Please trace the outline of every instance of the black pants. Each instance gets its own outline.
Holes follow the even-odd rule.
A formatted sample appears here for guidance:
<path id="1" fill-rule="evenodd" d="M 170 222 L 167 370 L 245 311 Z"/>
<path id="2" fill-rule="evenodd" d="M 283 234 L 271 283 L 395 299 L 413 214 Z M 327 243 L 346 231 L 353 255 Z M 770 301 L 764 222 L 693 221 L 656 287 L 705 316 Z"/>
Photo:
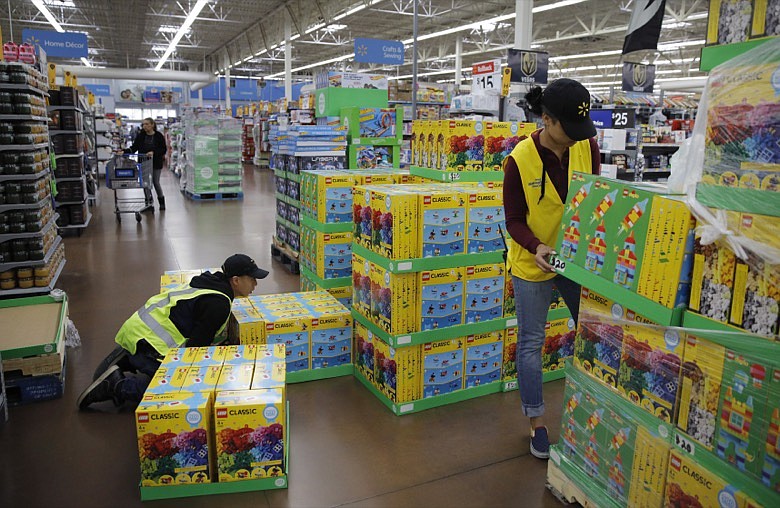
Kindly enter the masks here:
<path id="1" fill-rule="evenodd" d="M 115 363 L 122 373 L 124 378 L 116 387 L 115 397 L 121 402 L 131 402 L 135 404 L 140 402 L 152 378 L 159 367 L 162 359 L 158 352 L 143 339 L 137 345 L 136 351 L 133 355 L 119 345 L 100 363 L 93 377 L 97 377 L 105 371 L 108 365 Z M 120 357 L 119 361 L 113 362 L 116 357 Z"/>
<path id="2" fill-rule="evenodd" d="M 153 169 L 152 177 L 152 181 L 158 200 L 163 199 L 164 197 L 163 192 L 160 181 L 162 171 L 162 167 L 158 169 Z M 144 191 L 147 202 L 152 203 L 152 194 L 151 189 L 144 188 Z"/>

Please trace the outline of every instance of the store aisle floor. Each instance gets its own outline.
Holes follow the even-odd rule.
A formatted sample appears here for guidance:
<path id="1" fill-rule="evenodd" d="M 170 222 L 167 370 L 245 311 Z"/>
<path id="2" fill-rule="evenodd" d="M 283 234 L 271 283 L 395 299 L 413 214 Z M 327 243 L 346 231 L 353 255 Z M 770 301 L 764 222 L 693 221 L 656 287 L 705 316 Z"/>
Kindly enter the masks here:
<path id="1" fill-rule="evenodd" d="M 70 316 L 81 333 L 82 347 L 68 350 L 66 390 L 63 399 L 11 409 L 10 423 L 0 426 L 0 507 L 118 507 L 142 505 L 137 486 L 140 477 L 134 423 L 131 412 L 78 413 L 75 401 L 98 363 L 112 348 L 114 334 L 125 319 L 159 288 L 160 274 L 166 270 L 190 269 L 220 265 L 224 258 L 235 252 L 247 253 L 272 274 L 255 289 L 255 294 L 297 291 L 299 278 L 288 274 L 281 265 L 271 261 L 269 248 L 275 225 L 274 182 L 270 172 L 246 168 L 244 201 L 192 202 L 178 192 L 178 180 L 166 170 L 163 175 L 168 211 L 147 214 L 139 225 L 127 214 L 119 225 L 113 214 L 113 192 L 104 188 L 91 225 L 81 236 L 65 239 L 67 264 L 59 286 L 69 292 Z M 545 489 L 546 464 L 528 455 L 528 421 L 522 417 L 517 393 L 498 394 L 402 417 L 396 417 L 353 378 L 346 377 L 287 386 L 291 412 L 290 488 L 286 490 L 153 502 L 147 506 L 228 506 L 311 507 L 340 506 L 394 507 L 559 506 L 559 502 Z M 562 380 L 545 385 L 551 436 L 557 442 L 562 402 Z"/>

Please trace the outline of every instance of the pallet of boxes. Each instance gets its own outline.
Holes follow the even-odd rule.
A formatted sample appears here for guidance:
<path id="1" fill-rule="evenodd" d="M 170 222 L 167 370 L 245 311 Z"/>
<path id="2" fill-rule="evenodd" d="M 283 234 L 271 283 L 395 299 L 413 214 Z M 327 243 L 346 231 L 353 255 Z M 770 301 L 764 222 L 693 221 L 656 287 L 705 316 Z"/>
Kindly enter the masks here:
<path id="1" fill-rule="evenodd" d="M 567 372 L 560 442 L 551 448 L 547 485 L 563 499 L 587 506 L 765 507 L 780 506 L 780 344 L 777 339 L 778 299 L 777 216 L 773 191 L 748 184 L 777 174 L 778 164 L 750 160 L 755 154 L 765 157 L 776 148 L 777 134 L 764 126 L 778 119 L 770 77 L 777 67 L 778 44 L 772 53 L 747 54 L 714 70 L 707 83 L 708 101 L 701 106 L 697 126 L 704 141 L 704 177 L 689 196 L 670 195 L 640 184 L 632 185 L 599 177 L 575 175 L 560 230 L 554 262 L 558 271 L 583 285 L 572 367 Z M 763 144 L 774 138 L 775 147 Z"/>
<path id="2" fill-rule="evenodd" d="M 2 375 L 5 385 L 5 402 L 9 405 L 20 405 L 60 398 L 64 392 L 65 374 L 65 341 L 68 318 L 68 301 L 65 293 L 59 292 L 53 296 L 41 296 L 0 301 L 0 322 L 4 323 L 2 337 L 0 337 L 0 354 L 2 358 Z M 3 411 L 0 403 L 0 420 Z"/>

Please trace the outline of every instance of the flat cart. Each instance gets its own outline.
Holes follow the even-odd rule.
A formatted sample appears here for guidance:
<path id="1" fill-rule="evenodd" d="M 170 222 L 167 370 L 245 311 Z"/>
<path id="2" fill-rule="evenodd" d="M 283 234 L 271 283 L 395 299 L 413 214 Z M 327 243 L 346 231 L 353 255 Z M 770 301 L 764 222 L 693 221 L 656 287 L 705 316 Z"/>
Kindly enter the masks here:
<path id="1" fill-rule="evenodd" d="M 115 154 L 106 165 L 106 186 L 114 191 L 115 201 L 115 212 L 117 221 L 121 223 L 121 214 L 134 214 L 137 222 L 141 221 L 141 213 L 151 209 L 152 213 L 154 209 L 151 197 L 153 165 L 152 157 L 146 155 L 124 154 Z M 140 189 L 144 190 L 144 197 L 139 197 L 127 191 Z"/>

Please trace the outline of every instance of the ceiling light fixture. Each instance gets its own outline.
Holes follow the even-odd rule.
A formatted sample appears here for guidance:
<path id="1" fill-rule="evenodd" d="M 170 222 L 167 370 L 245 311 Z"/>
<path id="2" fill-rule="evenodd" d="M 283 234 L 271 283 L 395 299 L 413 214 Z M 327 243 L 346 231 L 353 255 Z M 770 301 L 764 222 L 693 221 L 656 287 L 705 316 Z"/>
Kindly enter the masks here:
<path id="1" fill-rule="evenodd" d="M 56 31 L 61 33 L 66 31 L 56 19 L 51 12 L 46 6 L 42 0 L 31 0 L 34 6 L 38 8 L 39 10 L 49 22 L 56 30 Z"/>
<path id="2" fill-rule="evenodd" d="M 81 57 L 81 62 L 87 67 L 92 67 L 92 65 L 85 57 Z"/>
<path id="3" fill-rule="evenodd" d="M 155 68 L 155 70 L 160 70 L 164 64 L 173 52 L 180 41 L 187 32 L 201 11 L 210 0 L 198 0 L 171 41 L 168 47 Z"/>

